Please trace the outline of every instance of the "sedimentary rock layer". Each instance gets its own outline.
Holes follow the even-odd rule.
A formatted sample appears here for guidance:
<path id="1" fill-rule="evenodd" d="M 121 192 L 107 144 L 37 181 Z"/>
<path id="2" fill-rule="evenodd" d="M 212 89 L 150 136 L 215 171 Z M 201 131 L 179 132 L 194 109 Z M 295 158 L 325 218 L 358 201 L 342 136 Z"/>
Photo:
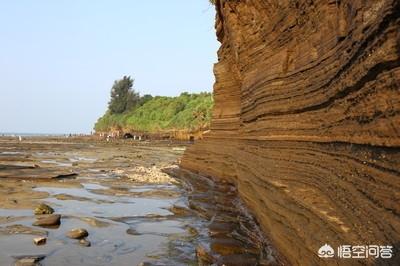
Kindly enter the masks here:
<path id="1" fill-rule="evenodd" d="M 229 179 L 238 186 L 239 193 L 257 218 L 264 231 L 289 263 L 302 265 L 325 264 L 337 264 L 338 260 L 325 260 L 318 258 L 316 250 L 326 242 L 335 247 L 344 244 L 356 245 L 379 244 L 399 246 L 400 240 L 400 7 L 400 1 L 392 0 L 338 1 L 222 0 L 216 2 L 217 13 L 216 28 L 221 47 L 218 53 L 219 60 L 214 69 L 216 80 L 214 88 L 215 104 L 210 134 L 185 152 L 182 167 L 218 178 Z"/>

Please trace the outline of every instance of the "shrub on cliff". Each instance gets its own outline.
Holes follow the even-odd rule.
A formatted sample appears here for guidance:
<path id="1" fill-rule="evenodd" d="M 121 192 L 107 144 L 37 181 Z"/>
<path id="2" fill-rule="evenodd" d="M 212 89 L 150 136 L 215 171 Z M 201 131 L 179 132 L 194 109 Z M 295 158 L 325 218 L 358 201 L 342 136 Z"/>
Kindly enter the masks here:
<path id="1" fill-rule="evenodd" d="M 132 131 L 141 131 L 152 132 L 174 130 L 196 130 L 208 128 L 211 120 L 211 112 L 213 104 L 212 93 L 205 93 L 195 94 L 183 93 L 177 97 L 165 97 L 161 96 L 153 97 L 146 96 L 141 97 L 143 102 L 130 111 L 122 114 L 114 114 L 108 111 L 104 116 L 99 119 L 95 125 L 95 131 L 102 132 L 120 128 Z"/>

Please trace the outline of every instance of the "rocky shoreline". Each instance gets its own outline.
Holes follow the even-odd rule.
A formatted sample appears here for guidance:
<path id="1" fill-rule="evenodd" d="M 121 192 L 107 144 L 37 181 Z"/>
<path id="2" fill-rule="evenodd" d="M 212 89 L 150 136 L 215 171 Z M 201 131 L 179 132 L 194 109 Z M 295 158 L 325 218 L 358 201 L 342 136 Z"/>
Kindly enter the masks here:
<path id="1" fill-rule="evenodd" d="M 325 243 L 337 249 L 343 245 L 357 245 L 379 244 L 391 247 L 394 254 L 400 254 L 400 193 L 400 100 L 399 96 L 400 50 L 400 0 L 374 1 L 270 1 L 254 0 L 242 1 L 214 0 L 216 10 L 216 33 L 221 46 L 218 52 L 218 63 L 213 66 L 216 79 L 214 87 L 214 106 L 210 132 L 188 149 L 182 159 L 181 167 L 233 183 L 237 186 L 239 195 L 259 221 L 262 229 L 291 265 L 338 265 L 349 263 L 353 265 L 400 264 L 400 255 L 384 260 L 369 257 L 345 261 L 338 257 L 327 259 L 319 256 L 318 251 Z"/>
<path id="2" fill-rule="evenodd" d="M 31 265 L 158 265 L 218 264 L 233 265 L 278 265 L 283 264 L 277 253 L 264 237 L 255 221 L 243 210 L 235 188 L 232 184 L 200 176 L 180 169 L 177 164 L 186 147 L 183 143 L 163 142 L 142 142 L 118 141 L 111 143 L 92 139 L 36 138 L 20 141 L 0 138 L 0 264 Z M 57 173 L 75 173 L 67 178 Z"/>

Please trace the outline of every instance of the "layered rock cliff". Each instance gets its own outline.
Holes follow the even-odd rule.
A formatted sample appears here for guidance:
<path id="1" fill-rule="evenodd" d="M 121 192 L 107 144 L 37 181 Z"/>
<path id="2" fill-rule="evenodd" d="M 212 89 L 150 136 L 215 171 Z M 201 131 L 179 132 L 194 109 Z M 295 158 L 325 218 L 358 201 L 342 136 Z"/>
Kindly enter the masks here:
<path id="1" fill-rule="evenodd" d="M 216 79 L 214 90 L 215 103 L 211 131 L 206 138 L 188 149 L 182 161 L 182 167 L 216 178 L 227 179 L 236 184 L 240 195 L 256 217 L 265 233 L 289 263 L 298 265 L 335 264 L 340 261 L 333 259 L 322 259 L 317 256 L 318 248 L 327 243 L 334 247 L 341 245 L 400 245 L 400 0 L 218 0 L 216 4 L 217 13 L 216 24 L 217 36 L 222 45 L 218 52 L 219 61 L 214 68 Z M 365 262 L 353 259 L 352 263 Z"/>

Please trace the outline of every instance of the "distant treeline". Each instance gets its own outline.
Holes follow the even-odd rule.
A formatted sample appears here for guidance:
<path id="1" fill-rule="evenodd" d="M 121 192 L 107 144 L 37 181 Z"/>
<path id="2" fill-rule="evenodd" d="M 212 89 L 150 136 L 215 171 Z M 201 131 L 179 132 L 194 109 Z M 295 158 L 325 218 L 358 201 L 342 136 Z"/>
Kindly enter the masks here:
<path id="1" fill-rule="evenodd" d="M 179 96 L 175 97 L 155 96 L 147 95 L 140 96 L 133 88 L 134 80 L 126 76 L 122 79 L 115 82 L 111 90 L 111 98 L 107 111 L 96 123 L 94 129 L 98 132 L 108 132 L 113 130 L 138 131 L 153 133 L 162 131 L 181 130 L 195 131 L 208 128 L 211 120 L 211 111 L 213 104 L 213 98 L 211 93 L 204 92 L 196 94 L 192 94 L 185 92 Z"/>

